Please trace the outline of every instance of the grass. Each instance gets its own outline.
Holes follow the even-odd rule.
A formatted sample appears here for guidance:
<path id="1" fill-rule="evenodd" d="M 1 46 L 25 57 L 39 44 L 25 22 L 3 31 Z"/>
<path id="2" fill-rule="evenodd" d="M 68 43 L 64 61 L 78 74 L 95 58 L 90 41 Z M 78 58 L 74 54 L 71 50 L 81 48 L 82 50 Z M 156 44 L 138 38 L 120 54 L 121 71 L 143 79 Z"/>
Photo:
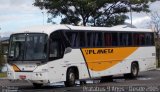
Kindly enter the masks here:
<path id="1" fill-rule="evenodd" d="M 0 78 L 2 78 L 7 77 L 7 73 L 5 71 L 4 73 L 0 73 Z"/>

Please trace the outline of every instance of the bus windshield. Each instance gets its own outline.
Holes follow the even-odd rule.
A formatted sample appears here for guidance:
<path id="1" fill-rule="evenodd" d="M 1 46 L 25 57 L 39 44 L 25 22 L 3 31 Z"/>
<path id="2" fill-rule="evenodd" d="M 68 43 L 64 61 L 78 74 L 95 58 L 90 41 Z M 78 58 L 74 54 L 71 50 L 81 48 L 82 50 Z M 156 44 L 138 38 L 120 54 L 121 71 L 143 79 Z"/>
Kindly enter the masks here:
<path id="1" fill-rule="evenodd" d="M 9 55 L 9 60 L 14 61 L 30 61 L 41 60 L 45 60 L 47 56 L 47 36 L 46 34 L 34 33 L 29 33 L 25 34 L 16 34 L 12 35 L 10 39 L 9 53 L 8 57 Z"/>

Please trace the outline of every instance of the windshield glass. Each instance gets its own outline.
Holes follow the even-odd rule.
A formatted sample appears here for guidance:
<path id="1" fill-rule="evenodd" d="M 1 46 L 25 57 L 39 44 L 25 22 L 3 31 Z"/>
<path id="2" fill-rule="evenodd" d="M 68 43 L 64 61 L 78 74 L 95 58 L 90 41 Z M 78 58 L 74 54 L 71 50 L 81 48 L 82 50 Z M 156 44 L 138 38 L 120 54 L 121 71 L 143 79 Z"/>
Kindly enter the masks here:
<path id="1" fill-rule="evenodd" d="M 10 60 L 17 60 L 15 61 L 21 60 L 19 61 L 26 60 L 28 61 L 33 60 L 42 60 L 46 59 L 47 53 L 47 35 L 45 34 L 38 34 L 34 33 L 36 34 L 16 34 L 11 36 L 10 43 L 9 56 Z"/>

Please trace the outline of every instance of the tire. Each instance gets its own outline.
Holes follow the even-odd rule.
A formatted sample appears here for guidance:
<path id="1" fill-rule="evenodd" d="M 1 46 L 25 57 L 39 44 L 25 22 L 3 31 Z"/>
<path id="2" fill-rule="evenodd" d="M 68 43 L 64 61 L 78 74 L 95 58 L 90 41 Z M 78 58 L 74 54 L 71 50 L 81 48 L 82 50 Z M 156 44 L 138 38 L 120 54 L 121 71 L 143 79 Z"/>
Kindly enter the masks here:
<path id="1" fill-rule="evenodd" d="M 139 71 L 139 68 L 137 63 L 132 63 L 131 66 L 131 73 L 127 74 L 124 75 L 125 78 L 135 79 L 138 75 Z"/>
<path id="2" fill-rule="evenodd" d="M 67 72 L 67 74 L 65 84 L 66 87 L 71 87 L 75 85 L 76 75 L 73 69 L 69 69 Z"/>
<path id="3" fill-rule="evenodd" d="M 34 88 L 41 88 L 43 84 L 33 83 Z"/>

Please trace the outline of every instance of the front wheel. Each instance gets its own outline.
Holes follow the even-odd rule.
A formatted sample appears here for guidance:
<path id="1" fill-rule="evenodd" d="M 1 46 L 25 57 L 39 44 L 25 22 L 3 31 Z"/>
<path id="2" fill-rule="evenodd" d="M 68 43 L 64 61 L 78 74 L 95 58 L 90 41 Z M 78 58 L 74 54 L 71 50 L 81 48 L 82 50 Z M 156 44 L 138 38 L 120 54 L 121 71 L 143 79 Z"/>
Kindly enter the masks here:
<path id="1" fill-rule="evenodd" d="M 133 79 L 137 77 L 138 76 L 139 68 L 137 63 L 132 63 L 131 66 L 131 73 L 123 75 L 127 78 L 132 78 Z"/>
<path id="2" fill-rule="evenodd" d="M 74 70 L 73 69 L 69 69 L 67 73 L 65 84 L 66 87 L 70 87 L 75 85 L 76 76 Z"/>

